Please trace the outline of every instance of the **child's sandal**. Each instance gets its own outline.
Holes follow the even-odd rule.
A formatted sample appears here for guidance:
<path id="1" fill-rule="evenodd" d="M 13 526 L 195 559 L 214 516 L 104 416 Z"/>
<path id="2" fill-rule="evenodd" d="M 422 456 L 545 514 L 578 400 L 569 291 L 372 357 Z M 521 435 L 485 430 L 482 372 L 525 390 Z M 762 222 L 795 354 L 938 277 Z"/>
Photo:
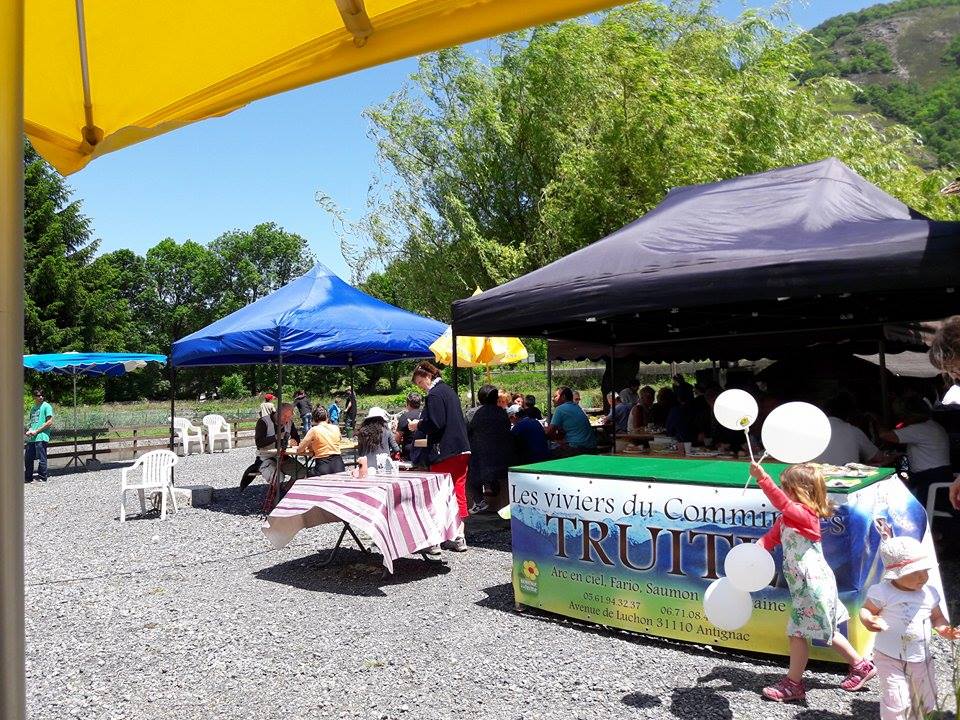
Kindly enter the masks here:
<path id="1" fill-rule="evenodd" d="M 855 665 L 851 666 L 848 674 L 845 679 L 841 682 L 840 687 L 846 691 L 853 692 L 860 689 L 871 679 L 878 673 L 875 664 L 869 660 L 864 659 Z"/>
<path id="2" fill-rule="evenodd" d="M 776 685 L 765 687 L 762 691 L 763 697 L 776 702 L 788 702 L 801 701 L 805 700 L 805 686 L 802 680 L 800 682 L 796 682 L 785 676 Z"/>

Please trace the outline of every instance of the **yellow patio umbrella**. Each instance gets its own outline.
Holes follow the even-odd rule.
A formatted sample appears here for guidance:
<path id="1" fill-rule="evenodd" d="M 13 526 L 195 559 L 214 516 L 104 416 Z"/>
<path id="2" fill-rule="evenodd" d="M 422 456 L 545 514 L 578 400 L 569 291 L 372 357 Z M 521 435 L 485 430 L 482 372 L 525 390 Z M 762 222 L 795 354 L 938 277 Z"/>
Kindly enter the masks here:
<path id="1" fill-rule="evenodd" d="M 518 338 L 461 336 L 457 336 L 457 366 L 466 368 L 482 366 L 487 368 L 487 377 L 490 379 L 490 366 L 512 364 L 528 358 L 527 350 Z M 437 362 L 447 365 L 452 364 L 453 358 L 452 327 L 448 328 L 429 348 L 433 352 Z M 478 287 L 472 295 L 476 296 L 482 292 Z"/>
<path id="2" fill-rule="evenodd" d="M 470 367 L 504 365 L 519 362 L 527 358 L 529 353 L 518 338 L 457 336 L 457 366 L 466 368 Z M 452 332 L 449 326 L 446 331 L 430 347 L 437 362 L 447 365 L 452 364 Z"/>
<path id="3" fill-rule="evenodd" d="M 222 115 L 257 99 L 390 61 L 526 27 L 593 12 L 619 3 L 611 0 L 285 0 L 273 3 L 250 0 L 73 0 L 0 0 L 0 383 L 14 398 L 22 395 L 23 289 L 23 186 L 22 137 L 25 132 L 38 152 L 63 174 L 74 173 L 96 157 L 196 121 Z M 0 719 L 19 720 L 24 717 L 23 626 L 23 492 L 14 458 L 21 452 L 21 411 L 11 403 L 0 419 L 0 455 L 7 459 L 0 472 Z"/>

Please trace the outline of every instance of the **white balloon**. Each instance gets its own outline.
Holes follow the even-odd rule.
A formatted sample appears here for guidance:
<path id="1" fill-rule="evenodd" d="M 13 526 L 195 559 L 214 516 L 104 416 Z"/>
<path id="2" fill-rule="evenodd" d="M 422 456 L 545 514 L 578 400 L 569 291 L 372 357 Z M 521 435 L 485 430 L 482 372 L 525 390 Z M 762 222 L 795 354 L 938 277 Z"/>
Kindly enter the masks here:
<path id="1" fill-rule="evenodd" d="M 808 462 L 821 455 L 829 443 L 831 436 L 831 429 L 828 417 L 818 408 L 805 402 L 790 402 L 775 408 L 766 419 L 763 424 L 761 435 L 764 448 L 770 456 L 782 462 L 792 464 Z"/>
<path id="2" fill-rule="evenodd" d="M 734 430 L 746 430 L 758 417 L 758 406 L 754 397 L 747 392 L 739 389 L 731 389 L 723 392 L 718 396 L 714 404 L 713 412 L 718 422 L 726 428 Z"/>
<path id="3" fill-rule="evenodd" d="M 738 589 L 745 592 L 757 592 L 768 586 L 775 573 L 775 563 L 773 557 L 766 549 L 755 543 L 743 543 L 734 547 L 727 553 L 724 566 L 726 575 L 734 586 Z"/>
<path id="4" fill-rule="evenodd" d="M 735 630 L 746 624 L 752 615 L 753 605 L 750 594 L 736 588 L 727 577 L 721 577 L 709 585 L 704 594 L 704 609 L 708 620 L 717 627 L 724 630 Z"/>

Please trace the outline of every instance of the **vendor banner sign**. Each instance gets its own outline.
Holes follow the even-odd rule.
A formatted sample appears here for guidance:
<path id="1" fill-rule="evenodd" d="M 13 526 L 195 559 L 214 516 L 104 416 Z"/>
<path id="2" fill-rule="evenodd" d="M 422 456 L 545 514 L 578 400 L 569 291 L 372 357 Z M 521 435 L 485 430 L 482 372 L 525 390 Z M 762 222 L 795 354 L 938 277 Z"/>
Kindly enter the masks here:
<path id="1" fill-rule="evenodd" d="M 778 514 L 760 490 L 702 485 L 510 471 L 514 593 L 517 604 L 614 627 L 662 637 L 779 654 L 787 654 L 786 624 L 791 610 L 790 595 L 781 572 L 780 550 L 774 552 L 778 572 L 765 590 L 753 594 L 754 609 L 749 623 L 734 631 L 718 629 L 707 620 L 703 610 L 703 594 L 709 584 L 722 574 L 725 555 L 737 543 L 754 542 L 770 528 Z M 837 513 L 822 523 L 824 553 L 835 573 L 840 596 L 853 618 L 843 630 L 860 653 L 868 651 L 873 639 L 856 618 L 869 586 L 878 581 L 883 571 L 878 552 L 880 537 L 876 521 L 885 521 L 896 535 L 909 535 L 929 543 L 925 511 L 894 475 L 849 494 L 830 494 Z M 839 657 L 827 647 L 814 647 L 811 656 L 836 661 Z"/>

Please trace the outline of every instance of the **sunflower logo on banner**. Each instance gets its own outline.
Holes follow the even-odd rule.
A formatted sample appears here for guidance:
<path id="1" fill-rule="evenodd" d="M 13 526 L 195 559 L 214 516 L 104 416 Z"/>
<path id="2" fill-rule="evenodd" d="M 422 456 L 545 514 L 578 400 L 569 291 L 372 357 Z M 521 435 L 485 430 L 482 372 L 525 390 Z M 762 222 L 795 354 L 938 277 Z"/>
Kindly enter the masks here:
<path id="1" fill-rule="evenodd" d="M 536 563 L 530 559 L 522 563 L 522 569 L 520 579 L 520 588 L 523 592 L 535 595 L 538 594 L 538 579 L 540 572 Z"/>

